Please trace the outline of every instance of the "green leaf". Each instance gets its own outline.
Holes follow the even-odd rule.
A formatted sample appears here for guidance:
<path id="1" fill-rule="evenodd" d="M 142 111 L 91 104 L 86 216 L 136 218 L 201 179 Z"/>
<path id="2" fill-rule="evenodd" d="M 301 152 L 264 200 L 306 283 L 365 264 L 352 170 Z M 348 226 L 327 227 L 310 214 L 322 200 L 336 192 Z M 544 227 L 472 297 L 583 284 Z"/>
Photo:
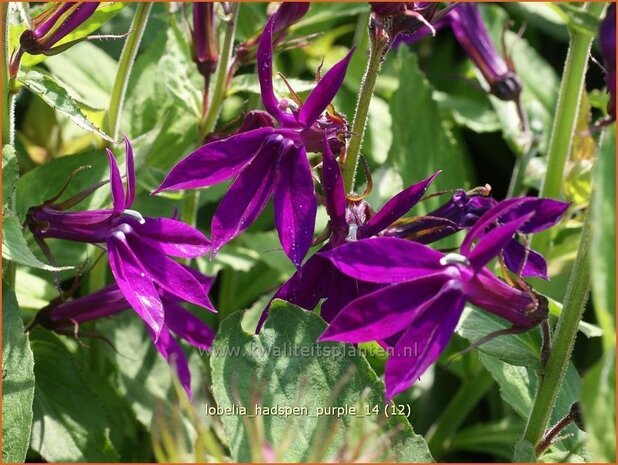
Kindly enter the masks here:
<path id="1" fill-rule="evenodd" d="M 600 147 L 595 167 L 593 171 L 593 183 L 594 189 L 591 211 L 594 219 L 591 223 L 592 230 L 591 249 L 590 255 L 591 261 L 592 294 L 594 301 L 594 306 L 599 324 L 603 330 L 607 349 L 615 344 L 616 278 L 616 266 L 615 262 L 616 250 L 616 181 L 615 177 L 616 169 L 616 132 L 615 125 L 607 129 Z"/>
<path id="2" fill-rule="evenodd" d="M 33 367 L 33 355 L 29 345 L 28 336 L 25 332 L 15 295 L 3 282 L 2 295 L 2 417 L 2 455 L 3 463 L 24 462 L 29 442 L 33 415 L 32 409 L 35 381 Z"/>
<path id="3" fill-rule="evenodd" d="M 359 445 L 361 454 L 369 454 L 374 459 L 385 456 L 398 461 L 432 461 L 426 444 L 420 436 L 414 434 L 405 417 L 395 416 L 387 420 L 381 416 L 366 416 L 345 414 L 340 418 L 324 416 L 317 418 L 318 409 L 327 407 L 358 408 L 364 413 L 364 406 L 384 411 L 383 385 L 364 358 L 351 345 L 315 342 L 327 326 L 317 315 L 281 301 L 275 301 L 265 325 L 257 337 L 247 333 L 241 328 L 242 312 L 233 313 L 222 324 L 212 348 L 211 363 L 214 396 L 219 408 L 238 409 L 221 416 L 234 460 L 244 462 L 259 458 L 264 442 L 274 448 L 278 460 L 289 461 L 325 460 L 334 458 L 333 454 L 345 446 Z M 249 418 L 239 410 L 243 406 L 250 415 L 257 404 L 263 407 L 284 409 L 299 408 L 296 415 L 259 415 Z M 370 448 L 361 435 L 367 434 L 370 427 L 373 432 Z M 375 431 L 377 421 L 383 421 L 388 432 Z M 256 426 L 263 431 L 264 438 L 255 437 Z M 391 435 L 389 447 L 385 434 Z M 378 447 L 385 439 L 384 448 Z"/>
<path id="4" fill-rule="evenodd" d="M 616 361 L 615 352 L 611 351 L 605 354 L 604 358 L 600 361 L 584 376 L 581 402 L 587 433 L 587 442 L 593 461 L 614 463 L 616 459 L 616 417 L 615 413 L 616 397 Z"/>
<path id="5" fill-rule="evenodd" d="M 520 463 L 533 463 L 537 461 L 534 446 L 533 444 L 521 438 L 514 446 L 514 451 L 513 462 Z"/>
<path id="6" fill-rule="evenodd" d="M 79 461 L 118 461 L 118 455 L 110 441 L 108 421 L 100 399 L 88 388 L 82 377 L 84 368 L 79 365 L 73 356 L 56 336 L 48 332 L 40 332 L 36 334 L 31 343 L 35 361 L 36 388 L 34 402 L 34 420 L 32 430 L 31 447 L 46 460 L 52 462 Z"/>
<path id="7" fill-rule="evenodd" d="M 23 234 L 23 230 L 17 217 L 11 214 L 3 216 L 2 227 L 2 258 L 31 267 L 43 269 L 49 271 L 56 271 L 72 269 L 72 267 L 55 267 L 42 262 L 35 256 L 28 246 Z"/>
<path id="8" fill-rule="evenodd" d="M 10 208 L 12 196 L 15 190 L 19 175 L 19 169 L 15 149 L 9 145 L 5 145 L 2 149 L 2 209 Z"/>
<path id="9" fill-rule="evenodd" d="M 71 121 L 84 130 L 92 132 L 108 142 L 117 143 L 113 139 L 92 123 L 82 111 L 79 105 L 59 83 L 50 75 L 32 69 L 31 71 L 19 73 L 17 78 L 28 90 L 42 98 L 47 104 L 59 112 L 67 116 Z"/>
<path id="10" fill-rule="evenodd" d="M 460 187 L 464 188 L 471 187 L 468 161 L 462 150 L 457 145 L 452 133 L 442 120 L 437 102 L 433 98 L 433 89 L 418 67 L 418 58 L 405 47 L 401 47 L 396 56 L 399 75 L 404 76 L 391 100 L 391 107 L 393 139 L 389 157 L 393 165 L 401 174 L 405 187 L 415 183 L 441 169 L 443 173 L 434 181 L 433 190 L 445 190 Z M 424 213 L 438 206 L 440 198 L 433 198 L 416 207 L 418 213 Z"/>

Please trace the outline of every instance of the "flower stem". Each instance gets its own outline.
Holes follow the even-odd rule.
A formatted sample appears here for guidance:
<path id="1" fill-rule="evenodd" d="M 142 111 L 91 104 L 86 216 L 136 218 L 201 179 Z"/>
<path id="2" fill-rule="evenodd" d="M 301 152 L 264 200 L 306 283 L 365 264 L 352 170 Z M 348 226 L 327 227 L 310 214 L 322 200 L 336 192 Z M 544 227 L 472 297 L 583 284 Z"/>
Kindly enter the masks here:
<path id="1" fill-rule="evenodd" d="M 7 144 L 14 145 L 14 111 L 15 95 L 11 90 L 11 86 L 9 78 L 9 61 L 10 57 L 9 42 L 9 15 L 8 13 L 9 3 L 1 3 L 2 27 L 2 144 L 5 145 Z"/>
<path id="2" fill-rule="evenodd" d="M 151 2 L 144 2 L 138 4 L 131 26 L 131 32 L 128 37 L 122 50 L 115 79 L 112 90 L 110 102 L 107 114 L 107 129 L 112 139 L 117 140 L 120 134 L 120 123 L 124 101 L 131 72 L 148 19 L 153 3 Z"/>
<path id="3" fill-rule="evenodd" d="M 562 78 L 558 101 L 549 143 L 546 175 L 540 193 L 541 197 L 559 198 L 561 190 L 565 167 L 572 146 L 578 113 L 585 81 L 590 50 L 594 37 L 574 27 L 571 31 L 571 38 Z M 548 250 L 551 232 L 546 231 L 536 235 L 532 242 L 532 247 L 544 255 Z M 599 18 L 606 7 L 604 2 L 590 3 L 585 4 L 584 8 L 594 17 Z"/>
<path id="4" fill-rule="evenodd" d="M 376 38 L 372 26 L 370 18 L 369 23 L 369 33 L 370 39 L 369 56 L 365 73 L 362 80 L 357 102 L 351 130 L 351 135 L 345 158 L 345 162 L 343 168 L 343 174 L 345 190 L 349 193 L 354 190 L 354 186 L 359 157 L 369 113 L 369 108 L 379 73 L 381 69 L 385 54 L 390 46 L 390 42 L 384 37 Z"/>
<path id="5" fill-rule="evenodd" d="M 590 281 L 589 247 L 590 249 L 592 216 L 588 211 L 581 236 L 576 258 L 569 281 L 564 305 L 553 336 L 553 346 L 542 376 L 539 385 L 532 409 L 523 438 L 536 447 L 542 439 L 550 418 L 556 399 L 569 364 L 578 329 L 579 323 L 583 315 L 588 297 Z"/>

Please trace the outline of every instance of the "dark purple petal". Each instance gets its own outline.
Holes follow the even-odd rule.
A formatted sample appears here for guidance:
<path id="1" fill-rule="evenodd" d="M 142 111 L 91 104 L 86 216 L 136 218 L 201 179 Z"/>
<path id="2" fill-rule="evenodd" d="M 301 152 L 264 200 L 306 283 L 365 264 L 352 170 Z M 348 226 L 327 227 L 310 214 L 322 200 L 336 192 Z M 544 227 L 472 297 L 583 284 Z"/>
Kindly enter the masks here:
<path id="1" fill-rule="evenodd" d="M 508 268 L 513 272 L 523 277 L 535 277 L 548 280 L 547 269 L 547 263 L 542 255 L 530 249 L 513 239 L 503 250 L 503 257 Z"/>
<path id="2" fill-rule="evenodd" d="M 132 147 L 127 137 L 125 137 L 126 169 L 127 186 L 126 187 L 125 209 L 130 208 L 134 201 L 136 192 L 136 181 L 135 174 L 134 157 Z"/>
<path id="3" fill-rule="evenodd" d="M 349 277 L 330 265 L 333 270 L 333 273 L 329 280 L 330 286 L 325 300 L 320 309 L 320 316 L 327 322 L 332 322 L 337 315 L 349 304 L 356 299 L 371 293 L 380 289 L 384 285 L 362 281 Z"/>
<path id="4" fill-rule="evenodd" d="M 166 291 L 186 301 L 202 307 L 212 309 L 212 304 L 203 289 L 199 281 L 183 266 L 142 242 L 141 239 L 133 234 L 127 236 L 131 248 L 147 273 L 156 284 Z"/>
<path id="5" fill-rule="evenodd" d="M 177 303 L 166 298 L 163 302 L 165 307 L 165 324 L 173 333 L 193 346 L 206 351 L 209 351 L 214 340 L 215 334 L 211 328 L 201 320 L 185 309 Z"/>
<path id="6" fill-rule="evenodd" d="M 567 202 L 563 202 L 551 199 L 526 197 L 523 202 L 514 209 L 510 211 L 500 218 L 502 222 L 506 222 L 519 216 L 523 216 L 529 213 L 534 213 L 529 221 L 523 225 L 519 232 L 526 234 L 530 234 L 540 232 L 553 226 L 558 223 L 571 204 Z"/>
<path id="7" fill-rule="evenodd" d="M 298 116 L 298 121 L 307 127 L 311 126 L 320 116 L 331 102 L 342 85 L 350 60 L 355 49 L 353 47 L 345 57 L 331 68 L 322 78 L 309 95 L 304 103 L 301 107 Z"/>
<path id="8" fill-rule="evenodd" d="M 347 275 L 360 280 L 378 283 L 396 283 L 411 280 L 441 270 L 440 259 L 444 256 L 441 253 L 421 244 L 397 238 L 378 237 L 380 238 L 371 238 L 346 244 L 324 254 L 340 271 Z"/>
<path id="9" fill-rule="evenodd" d="M 118 165 L 112 152 L 108 149 L 106 149 L 109 161 L 110 177 L 111 190 L 113 205 L 113 212 L 117 214 L 121 213 L 125 208 L 125 193 Z"/>
<path id="10" fill-rule="evenodd" d="M 110 266 L 116 281 L 124 296 L 130 305 L 153 332 L 155 341 L 157 340 L 164 324 L 164 312 L 162 303 L 150 277 L 146 273 L 140 262 L 127 244 L 123 233 L 117 232 L 107 240 L 107 244 Z"/>
<path id="11" fill-rule="evenodd" d="M 61 6 L 56 12 L 33 31 L 35 36 L 40 40 L 40 45 L 43 50 L 48 50 L 59 41 L 72 32 L 89 18 L 95 11 L 99 5 L 99 2 L 69 2 Z M 57 24 L 59 20 L 63 20 L 61 24 Z"/>
<path id="12" fill-rule="evenodd" d="M 253 159 L 269 136 L 275 133 L 275 128 L 266 127 L 237 134 L 227 138 L 206 144 L 190 154 L 174 166 L 161 185 L 152 194 L 165 190 L 182 189 L 195 189 L 219 183 L 235 176 Z"/>
<path id="13" fill-rule="evenodd" d="M 190 400 L 192 398 L 191 385 L 191 375 L 186 357 L 180 345 L 172 336 L 165 326 L 157 339 L 151 330 L 149 333 L 154 342 L 155 346 L 159 352 L 166 360 L 169 364 L 175 368 L 180 383 L 185 390 Z"/>
<path id="14" fill-rule="evenodd" d="M 520 327 L 531 327 L 547 316 L 547 309 L 537 305 L 535 301 L 529 293 L 513 288 L 498 278 L 487 269 L 483 269 L 473 277 L 471 281 L 466 285 L 466 292 L 468 299 L 471 303 L 492 313 Z"/>
<path id="15" fill-rule="evenodd" d="M 312 244 L 317 208 L 317 203 L 315 195 L 311 170 L 304 148 L 302 146 L 298 148 L 294 147 L 283 153 L 280 159 L 274 186 L 274 201 L 275 223 L 281 243 L 286 254 L 298 269 Z"/>
<path id="16" fill-rule="evenodd" d="M 436 295 L 448 279 L 447 274 L 437 274 L 402 283 L 391 285 L 361 297 L 351 302 L 338 314 L 320 337 L 321 341 L 334 341 L 358 343 L 387 338 L 407 328 L 415 318 Z"/>
<path id="17" fill-rule="evenodd" d="M 479 241 L 473 249 L 467 256 L 473 269 L 477 271 L 484 267 L 490 261 L 498 255 L 511 241 L 514 235 L 524 223 L 528 221 L 532 214 L 526 216 L 517 218 L 508 223 L 497 227 L 493 229 L 483 237 Z"/>
<path id="18" fill-rule="evenodd" d="M 280 4 L 280 5 L 274 16 L 276 16 L 276 20 L 274 27 L 273 34 L 276 35 L 281 32 L 283 32 L 292 25 L 299 21 L 307 12 L 310 6 L 310 2 L 287 2 L 287 1 Z"/>
<path id="19" fill-rule="evenodd" d="M 432 182 L 440 174 L 440 170 L 422 181 L 407 188 L 399 193 L 391 199 L 363 226 L 359 227 L 357 237 L 360 239 L 373 236 L 383 231 L 394 222 L 405 214 L 415 205 L 419 202 Z"/>
<path id="20" fill-rule="evenodd" d="M 464 307 L 465 299 L 460 290 L 458 282 L 450 282 L 454 285 L 447 284 L 433 300 L 421 311 L 414 318 L 409 328 L 398 340 L 393 354 L 386 363 L 385 370 L 386 400 L 389 401 L 415 383 L 431 364 L 435 362 L 446 347 L 456 327 Z"/>
<path id="21" fill-rule="evenodd" d="M 390 237 L 398 237 L 424 244 L 428 244 L 453 234 L 460 230 L 460 226 L 456 223 L 446 218 L 442 218 L 429 216 L 420 216 L 418 217 L 408 218 L 398 221 L 383 231 L 383 235 Z"/>
<path id="22" fill-rule="evenodd" d="M 281 140 L 277 139 L 265 144 L 258 154 L 234 181 L 217 208 L 212 219 L 211 228 L 213 253 L 217 252 L 223 245 L 243 232 L 254 222 L 265 207 L 272 193 L 275 174 L 275 166 L 281 155 Z"/>
<path id="23" fill-rule="evenodd" d="M 151 247 L 167 255 L 182 258 L 194 258 L 202 256 L 210 250 L 210 241 L 198 230 L 183 222 L 167 218 L 152 218 L 146 217 L 141 225 L 136 221 L 131 223 L 133 227 L 139 235 L 141 239 Z"/>
<path id="24" fill-rule="evenodd" d="M 343 235 L 343 240 L 347 235 L 348 226 L 345 218 L 346 208 L 346 196 L 342 173 L 340 167 L 333 154 L 327 141 L 325 140 L 324 144 L 322 178 L 322 184 L 324 192 L 326 209 L 330 219 L 331 232 L 338 236 Z"/>

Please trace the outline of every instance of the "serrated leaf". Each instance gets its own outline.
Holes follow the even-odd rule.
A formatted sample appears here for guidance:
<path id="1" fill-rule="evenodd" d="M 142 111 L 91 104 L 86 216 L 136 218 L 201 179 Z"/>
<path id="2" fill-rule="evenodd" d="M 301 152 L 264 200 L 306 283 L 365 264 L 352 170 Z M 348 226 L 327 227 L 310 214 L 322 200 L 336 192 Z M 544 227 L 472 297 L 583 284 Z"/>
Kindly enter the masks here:
<path id="1" fill-rule="evenodd" d="M 358 437 L 351 437 L 352 432 L 373 427 L 377 418 L 350 415 L 317 419 L 317 407 L 344 406 L 361 408 L 363 403 L 383 409 L 384 387 L 364 358 L 356 353 L 353 346 L 336 343 L 316 343 L 317 339 L 327 325 L 317 315 L 281 301 L 275 301 L 265 325 L 257 337 L 244 332 L 241 326 L 242 312 L 233 313 L 222 323 L 211 353 L 213 391 L 218 407 L 229 408 L 244 406 L 251 413 L 256 405 L 285 408 L 304 407 L 306 411 L 289 418 L 279 415 L 258 416 L 252 419 L 236 412 L 222 417 L 233 458 L 238 461 L 251 461 L 252 455 L 250 445 L 257 445 L 255 439 L 251 440 L 251 421 L 263 423 L 264 440 L 275 450 L 279 460 L 298 461 L 333 458 L 335 452 Z M 393 434 L 383 451 L 379 449 L 380 438 L 374 438 L 369 452 L 363 440 L 359 445 L 361 453 L 372 453 L 371 457 L 389 456 L 398 461 L 433 461 L 424 440 L 413 432 L 405 417 L 398 416 L 390 418 L 384 427 Z M 399 428 L 399 435 L 392 427 Z"/>
<path id="2" fill-rule="evenodd" d="M 11 214 L 3 216 L 2 227 L 2 258 L 31 267 L 43 269 L 47 271 L 55 271 L 68 270 L 74 268 L 70 266 L 57 267 L 44 263 L 35 256 L 28 246 L 23 234 L 23 230 L 19 221 L 16 216 Z"/>
<path id="3" fill-rule="evenodd" d="M 101 402 L 87 386 L 81 377 L 83 370 L 72 355 L 56 336 L 48 332 L 38 332 L 31 342 L 34 355 L 36 384 L 34 403 L 34 420 L 32 430 L 31 448 L 49 462 L 84 461 L 82 462 L 117 461 L 118 455 L 111 442 L 108 422 Z"/>
<path id="4" fill-rule="evenodd" d="M 15 149 L 9 145 L 5 145 L 2 149 L 2 207 L 4 212 L 5 207 L 10 207 L 13 194 L 15 190 L 19 175 L 19 169 Z"/>
<path id="5" fill-rule="evenodd" d="M 24 462 L 29 442 L 33 415 L 32 410 L 35 382 L 33 367 L 33 357 L 29 343 L 28 336 L 25 332 L 15 295 L 3 281 L 2 292 L 2 440 L 2 463 Z"/>
<path id="6" fill-rule="evenodd" d="M 25 86 L 28 90 L 42 98 L 47 104 L 59 112 L 65 115 L 80 128 L 92 132 L 105 140 L 116 144 L 117 142 L 92 123 L 82 111 L 79 105 L 59 83 L 50 75 L 34 70 L 26 72 L 22 72 L 18 74 L 17 80 Z"/>

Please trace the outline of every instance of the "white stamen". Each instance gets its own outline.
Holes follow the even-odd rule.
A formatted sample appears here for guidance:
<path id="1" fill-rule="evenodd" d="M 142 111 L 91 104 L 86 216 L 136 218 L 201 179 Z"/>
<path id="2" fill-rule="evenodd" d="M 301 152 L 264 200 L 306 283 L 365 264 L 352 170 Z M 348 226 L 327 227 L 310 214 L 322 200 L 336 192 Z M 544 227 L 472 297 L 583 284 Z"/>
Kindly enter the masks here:
<path id="1" fill-rule="evenodd" d="M 470 264 L 469 259 L 462 255 L 455 253 L 449 253 L 440 259 L 440 264 L 444 266 L 452 265 L 457 264 L 469 266 Z"/>
<path id="2" fill-rule="evenodd" d="M 138 212 L 134 210 L 129 209 L 125 209 L 122 213 L 126 215 L 132 217 L 137 220 L 140 224 L 145 224 L 145 220 L 142 215 Z"/>

